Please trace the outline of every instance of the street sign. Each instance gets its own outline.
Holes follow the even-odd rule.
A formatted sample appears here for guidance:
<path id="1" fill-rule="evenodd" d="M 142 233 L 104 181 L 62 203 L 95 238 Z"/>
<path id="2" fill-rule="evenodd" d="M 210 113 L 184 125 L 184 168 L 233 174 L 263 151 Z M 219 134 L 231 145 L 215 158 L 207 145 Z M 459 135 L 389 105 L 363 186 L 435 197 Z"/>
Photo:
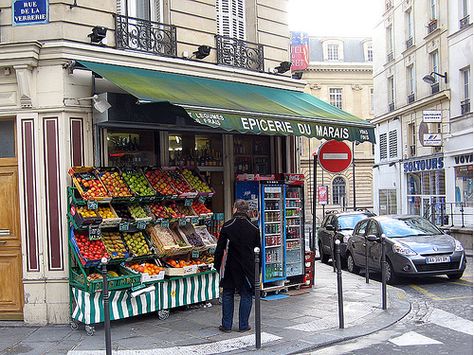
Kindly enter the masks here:
<path id="1" fill-rule="evenodd" d="M 438 110 L 425 110 L 422 112 L 423 118 L 423 122 L 430 123 L 441 123 L 442 121 L 442 111 Z"/>
<path id="2" fill-rule="evenodd" d="M 320 146 L 318 155 L 318 159 L 319 163 L 323 169 L 331 173 L 338 173 L 343 171 L 348 168 L 352 161 L 352 153 L 350 147 L 346 143 L 334 140 L 329 140 Z"/>
<path id="3" fill-rule="evenodd" d="M 318 186 L 318 203 L 321 205 L 326 205 L 328 202 L 328 187 L 326 186 Z"/>

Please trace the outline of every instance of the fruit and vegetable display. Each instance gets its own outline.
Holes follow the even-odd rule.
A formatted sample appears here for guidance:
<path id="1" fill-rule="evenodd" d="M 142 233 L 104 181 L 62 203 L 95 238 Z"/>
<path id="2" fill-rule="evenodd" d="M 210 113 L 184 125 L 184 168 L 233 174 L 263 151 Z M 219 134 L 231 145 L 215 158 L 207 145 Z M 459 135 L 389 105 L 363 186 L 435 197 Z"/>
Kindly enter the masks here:
<path id="1" fill-rule="evenodd" d="M 112 197 L 129 197 L 133 196 L 133 195 L 129 188 L 121 176 L 117 169 L 112 169 L 103 171 L 98 168 L 98 175 L 106 188 Z"/>
<path id="2" fill-rule="evenodd" d="M 104 219 L 113 219 L 118 218 L 112 210 L 110 206 L 99 206 L 97 210 L 97 214 Z"/>
<path id="3" fill-rule="evenodd" d="M 134 193 L 139 196 L 154 196 L 155 192 L 149 185 L 147 180 L 143 174 L 138 170 L 129 169 L 122 172 L 122 176 L 132 191 Z"/>
<path id="4" fill-rule="evenodd" d="M 148 244 L 142 232 L 139 231 L 134 233 L 124 233 L 123 238 L 130 252 L 135 256 L 143 256 L 151 254 Z"/>
<path id="5" fill-rule="evenodd" d="M 120 218 L 123 220 L 132 220 L 133 218 L 129 210 L 127 205 L 118 204 L 114 204 L 114 209 L 119 218 Z"/>
<path id="6" fill-rule="evenodd" d="M 79 254 L 87 261 L 91 261 L 100 260 L 104 257 L 109 258 L 109 255 L 102 241 L 100 240 L 89 240 L 88 236 L 84 233 L 76 233 L 74 236 L 75 241 L 79 251 Z"/>
<path id="7" fill-rule="evenodd" d="M 207 247 L 216 247 L 217 243 L 217 241 L 209 232 L 206 226 L 195 226 L 194 229 L 195 232 L 201 239 Z"/>
<path id="8" fill-rule="evenodd" d="M 145 172 L 145 175 L 148 180 L 153 188 L 159 193 L 166 196 L 170 196 L 177 195 L 177 192 L 173 186 L 172 181 L 169 175 L 164 171 L 160 169 L 150 169 Z"/>
<path id="9" fill-rule="evenodd" d="M 128 257 L 128 253 L 126 248 L 120 235 L 120 233 L 116 232 L 106 232 L 102 234 L 102 241 L 107 251 L 111 256 L 112 259 L 118 259 Z"/>
<path id="10" fill-rule="evenodd" d="M 196 212 L 190 207 L 183 204 L 175 204 L 174 206 L 175 210 L 184 217 L 189 216 L 196 216 Z"/>
<path id="11" fill-rule="evenodd" d="M 103 185 L 101 181 L 91 172 L 73 173 L 73 180 L 77 187 L 82 197 L 87 200 L 99 200 L 107 198 L 111 198 L 110 197 L 106 189 Z"/>
<path id="12" fill-rule="evenodd" d="M 207 214 L 211 214 L 212 212 L 210 209 L 205 206 L 205 204 L 198 201 L 193 201 L 192 208 L 196 213 L 200 215 Z"/>
<path id="13" fill-rule="evenodd" d="M 203 263 L 199 261 L 201 260 L 195 259 L 188 260 L 180 259 L 167 259 L 169 260 L 165 260 L 165 263 L 171 267 L 174 268 L 182 268 L 187 266 L 198 265 L 202 264 Z"/>
<path id="14" fill-rule="evenodd" d="M 157 217 L 155 218 L 170 219 L 175 219 L 184 218 L 185 216 L 176 211 L 172 206 L 176 206 L 176 203 L 172 203 L 170 204 L 166 202 L 161 202 L 159 203 L 154 203 L 150 205 L 150 211 Z"/>
<path id="15" fill-rule="evenodd" d="M 211 193 L 212 189 L 200 178 L 198 176 L 194 175 L 192 171 L 188 169 L 183 169 L 181 172 L 191 187 L 195 190 L 201 193 Z"/>
<path id="16" fill-rule="evenodd" d="M 87 280 L 89 281 L 102 280 L 103 278 L 102 274 L 95 272 L 93 273 L 92 273 L 87 276 Z"/>
<path id="17" fill-rule="evenodd" d="M 77 213 L 78 213 L 84 218 L 97 218 L 98 216 L 97 212 L 94 210 L 89 210 L 87 207 L 83 206 L 77 206 L 76 209 Z M 100 217 L 104 218 L 101 216 L 100 216 Z"/>
<path id="18" fill-rule="evenodd" d="M 180 249 L 176 242 L 173 233 L 169 228 L 161 227 L 159 224 L 154 226 L 148 226 L 147 232 L 150 237 L 151 241 L 157 252 L 159 256 L 173 255 L 175 253 Z"/>
<path id="19" fill-rule="evenodd" d="M 144 208 L 141 205 L 135 204 L 133 205 L 128 206 L 129 212 L 130 210 L 130 215 L 135 219 L 139 219 L 148 218 L 148 215 Z"/>
<path id="20" fill-rule="evenodd" d="M 186 180 L 181 174 L 179 171 L 175 170 L 166 170 L 167 173 L 170 177 L 173 185 L 179 192 L 184 193 L 196 193 L 196 190 L 192 188 Z"/>
<path id="21" fill-rule="evenodd" d="M 195 249 L 199 250 L 205 247 L 205 245 L 200 237 L 196 234 L 193 226 L 189 223 L 188 222 L 185 226 L 181 226 L 176 228 L 177 233 L 183 235 L 189 243 L 190 245 L 194 246 Z"/>
<path id="22" fill-rule="evenodd" d="M 143 262 L 145 263 L 136 263 L 126 264 L 127 267 L 135 271 L 136 272 L 143 273 L 141 274 L 145 273 L 151 276 L 156 275 L 157 275 L 161 272 L 164 271 L 164 267 L 159 266 L 155 264 L 147 262 Z"/>

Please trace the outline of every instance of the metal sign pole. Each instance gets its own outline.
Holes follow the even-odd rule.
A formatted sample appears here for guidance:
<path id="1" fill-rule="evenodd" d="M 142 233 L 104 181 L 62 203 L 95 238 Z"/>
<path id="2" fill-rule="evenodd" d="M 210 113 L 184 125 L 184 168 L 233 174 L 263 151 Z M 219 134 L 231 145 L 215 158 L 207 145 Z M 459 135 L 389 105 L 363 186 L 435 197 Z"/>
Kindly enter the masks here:
<path id="1" fill-rule="evenodd" d="M 106 351 L 106 355 L 112 355 L 111 336 L 110 319 L 109 296 L 108 288 L 107 271 L 107 258 L 102 258 L 101 263 L 102 261 L 102 266 L 103 288 L 103 296 L 104 318 L 105 342 Z"/>
<path id="2" fill-rule="evenodd" d="M 254 289 L 255 295 L 255 345 L 256 349 L 261 349 L 261 320 L 260 297 L 260 248 L 256 247 L 254 250 L 255 262 L 255 276 L 254 285 L 255 291 Z"/>
<path id="3" fill-rule="evenodd" d="M 342 329 L 344 328 L 343 300 L 342 279 L 341 263 L 340 256 L 340 240 L 336 240 L 335 243 L 336 265 L 337 263 L 337 280 L 338 302 L 339 324 L 339 328 Z"/>
<path id="4" fill-rule="evenodd" d="M 386 269 L 386 252 L 385 248 L 386 246 L 385 237 L 382 233 L 381 238 L 381 258 L 382 278 L 382 309 L 385 310 L 387 309 L 387 293 L 386 295 L 387 290 Z"/>
<path id="5" fill-rule="evenodd" d="M 313 211 L 312 232 L 312 239 L 311 243 L 312 249 L 313 253 L 316 249 L 315 240 L 316 240 L 317 216 L 317 212 L 316 207 L 317 209 L 317 154 L 315 154 L 313 158 L 313 199 L 312 203 Z"/>
<path id="6" fill-rule="evenodd" d="M 365 272 L 366 282 L 368 285 L 370 276 L 369 274 L 368 257 L 368 241 L 366 236 L 365 238 Z"/>

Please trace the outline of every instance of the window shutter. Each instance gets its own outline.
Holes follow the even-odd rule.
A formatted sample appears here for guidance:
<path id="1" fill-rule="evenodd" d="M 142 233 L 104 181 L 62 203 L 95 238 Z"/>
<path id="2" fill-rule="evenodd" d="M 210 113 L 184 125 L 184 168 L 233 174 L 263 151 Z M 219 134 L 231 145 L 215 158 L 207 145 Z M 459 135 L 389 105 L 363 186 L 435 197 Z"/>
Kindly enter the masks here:
<path id="1" fill-rule="evenodd" d="M 245 40 L 245 4 L 244 0 L 216 0 L 216 9 L 217 31 L 219 35 Z"/>
<path id="2" fill-rule="evenodd" d="M 381 134 L 380 134 L 379 138 L 380 148 L 380 160 L 388 159 L 387 158 L 387 134 L 385 133 Z"/>
<path id="3" fill-rule="evenodd" d="M 390 158 L 394 158 L 397 157 L 397 150 L 398 152 L 397 145 L 397 134 L 396 130 L 393 130 L 389 132 L 389 156 Z"/>
<path id="4" fill-rule="evenodd" d="M 151 8 L 151 21 L 163 23 L 163 9 L 162 0 L 150 0 L 152 1 Z"/>
<path id="5" fill-rule="evenodd" d="M 125 15 L 126 14 L 125 7 L 125 0 L 116 0 L 116 13 L 121 15 Z"/>

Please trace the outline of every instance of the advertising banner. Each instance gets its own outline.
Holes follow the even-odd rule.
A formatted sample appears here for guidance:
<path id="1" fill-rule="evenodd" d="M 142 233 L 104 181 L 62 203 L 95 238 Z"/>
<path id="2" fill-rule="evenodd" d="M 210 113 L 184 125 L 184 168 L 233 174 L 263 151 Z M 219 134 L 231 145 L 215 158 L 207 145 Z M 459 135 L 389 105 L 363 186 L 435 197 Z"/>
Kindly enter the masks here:
<path id="1" fill-rule="evenodd" d="M 327 205 L 328 203 L 328 187 L 326 186 L 318 186 L 318 203 L 321 205 Z"/>
<path id="2" fill-rule="evenodd" d="M 301 32 L 291 32 L 291 63 L 292 61 L 291 71 L 298 71 L 303 70 L 307 68 L 309 64 L 309 38 L 307 33 Z"/>

